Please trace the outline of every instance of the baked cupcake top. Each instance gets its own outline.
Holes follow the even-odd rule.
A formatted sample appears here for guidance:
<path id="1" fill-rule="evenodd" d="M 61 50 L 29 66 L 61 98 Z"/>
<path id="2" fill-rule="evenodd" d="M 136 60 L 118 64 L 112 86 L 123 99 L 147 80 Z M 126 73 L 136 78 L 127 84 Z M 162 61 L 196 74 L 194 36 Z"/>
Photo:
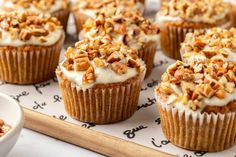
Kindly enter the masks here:
<path id="1" fill-rule="evenodd" d="M 158 25 L 143 17 L 139 14 L 138 13 L 126 12 L 119 12 L 118 14 L 114 14 L 114 16 L 108 17 L 105 18 L 105 16 L 101 14 L 95 19 L 88 19 L 84 26 L 84 30 L 80 33 L 80 37 L 78 38 L 88 38 L 91 40 L 93 40 L 97 38 L 106 38 L 108 37 L 114 42 L 122 43 L 129 46 L 130 47 L 136 49 L 140 49 L 143 45 L 148 43 L 151 42 L 158 42 L 159 36 L 159 30 L 160 32 Z"/>
<path id="2" fill-rule="evenodd" d="M 230 11 L 229 9 L 229 5 L 223 2 L 225 1 L 221 0 L 172 0 L 169 2 L 163 2 L 160 10 L 158 14 L 157 15 L 157 21 L 161 23 L 163 21 L 184 21 L 197 23 L 199 22 L 209 24 L 214 24 L 218 21 L 223 19 L 227 16 L 228 16 Z"/>
<path id="3" fill-rule="evenodd" d="M 138 54 L 137 50 L 132 49 L 120 44 L 113 44 L 108 40 L 102 39 L 104 40 L 96 40 L 90 41 L 86 39 L 76 43 L 74 48 L 70 47 L 67 50 L 65 54 L 65 59 L 59 66 L 59 68 L 66 78 L 76 84 L 78 88 L 85 89 L 89 88 L 96 84 L 100 84 L 117 83 L 123 82 L 133 77 L 137 76 L 141 76 L 142 80 L 145 74 L 146 68 L 145 64 L 142 60 L 138 58 L 137 54 Z"/>
<path id="4" fill-rule="evenodd" d="M 52 45 L 58 41 L 59 39 L 63 37 L 63 31 L 62 27 L 59 22 L 55 17 L 51 17 L 50 15 L 37 14 L 32 12 L 22 12 L 24 13 L 16 12 L 9 13 L 11 12 L 7 13 L 0 13 L 0 45 L 3 46 L 14 46 L 14 47 L 26 45 L 41 45 L 45 46 Z"/>
<path id="5" fill-rule="evenodd" d="M 73 6 L 73 10 L 78 10 L 80 11 L 87 16 L 92 18 L 96 18 L 97 15 L 101 13 L 103 13 L 107 15 L 112 14 L 116 11 L 119 10 L 126 10 L 132 12 L 132 11 L 137 12 L 143 13 L 144 11 L 144 5 L 138 0 L 77 0 L 77 1 L 74 7 Z"/>
<path id="6" fill-rule="evenodd" d="M 60 10 L 64 10 L 69 8 L 69 0 L 4 0 L 3 3 L 3 7 L 5 10 L 9 10 L 9 11 L 13 10 L 22 11 L 33 11 L 39 13 L 54 13 Z"/>
<path id="7" fill-rule="evenodd" d="M 181 50 L 180 50 L 183 55 L 183 60 L 186 62 L 192 62 L 198 60 L 203 60 L 203 61 L 207 59 L 229 61 L 236 62 L 236 29 L 232 28 L 229 30 L 224 29 L 220 28 L 214 28 L 206 31 L 205 33 L 196 31 L 196 32 L 187 34 L 185 40 L 181 45 Z"/>
<path id="8" fill-rule="evenodd" d="M 176 108 L 188 111 L 198 111 L 211 113 L 212 112 L 225 112 L 233 109 L 228 106 L 232 102 L 236 100 L 236 91 L 235 87 L 236 79 L 236 63 L 210 60 L 203 62 L 196 62 L 192 64 L 189 64 L 178 61 L 174 64 L 168 67 L 167 71 L 162 75 L 162 82 L 157 86 L 156 91 L 157 97 L 165 104 L 170 105 Z"/>

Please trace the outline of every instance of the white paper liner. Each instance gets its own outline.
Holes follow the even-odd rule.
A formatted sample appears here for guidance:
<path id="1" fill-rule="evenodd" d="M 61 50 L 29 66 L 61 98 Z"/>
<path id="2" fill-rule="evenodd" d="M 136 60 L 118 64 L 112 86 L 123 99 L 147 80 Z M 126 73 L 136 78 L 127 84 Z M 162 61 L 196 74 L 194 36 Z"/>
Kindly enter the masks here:
<path id="1" fill-rule="evenodd" d="M 168 140 L 169 140 L 174 144 L 180 147 L 191 150 L 200 151 L 206 151 L 211 152 L 222 151 L 236 144 L 236 112 L 231 112 L 224 114 L 216 114 L 212 113 L 210 114 L 191 111 L 180 110 L 167 105 L 157 100 L 162 123 L 162 128 L 164 133 Z"/>
<path id="2" fill-rule="evenodd" d="M 136 110 L 140 92 L 141 86 L 141 80 L 140 76 L 136 76 L 124 82 L 120 83 L 104 84 L 105 85 L 96 86 L 96 85 L 88 89 L 84 90 L 78 89 L 74 83 L 64 78 L 63 74 L 57 71 L 57 75 L 60 87 L 63 97 L 65 108 L 68 114 L 73 118 L 83 122 L 95 123 L 97 124 L 112 123 L 124 120 L 132 116 Z"/>
<path id="3" fill-rule="evenodd" d="M 5 81 L 9 83 L 22 84 L 33 84 L 45 81 L 51 78 L 55 75 L 55 70 L 58 64 L 59 60 L 60 53 L 64 39 L 64 34 L 58 42 L 51 46 L 28 46 L 16 47 L 6 46 L 0 47 L 0 80 Z"/>

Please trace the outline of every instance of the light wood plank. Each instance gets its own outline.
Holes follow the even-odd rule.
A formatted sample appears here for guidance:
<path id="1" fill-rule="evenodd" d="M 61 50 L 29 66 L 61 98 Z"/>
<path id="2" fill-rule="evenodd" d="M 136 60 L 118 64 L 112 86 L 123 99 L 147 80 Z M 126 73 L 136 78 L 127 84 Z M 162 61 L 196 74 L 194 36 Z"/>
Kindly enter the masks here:
<path id="1" fill-rule="evenodd" d="M 42 114 L 33 111 L 28 109 L 24 108 L 25 118 L 25 127 L 38 132 L 69 143 L 100 153 L 105 155 L 112 156 L 138 157 L 141 156 L 172 157 L 174 156 L 164 153 L 160 152 L 150 148 L 134 143 L 102 133 L 73 124 L 68 122 L 62 121 L 52 117 Z"/>

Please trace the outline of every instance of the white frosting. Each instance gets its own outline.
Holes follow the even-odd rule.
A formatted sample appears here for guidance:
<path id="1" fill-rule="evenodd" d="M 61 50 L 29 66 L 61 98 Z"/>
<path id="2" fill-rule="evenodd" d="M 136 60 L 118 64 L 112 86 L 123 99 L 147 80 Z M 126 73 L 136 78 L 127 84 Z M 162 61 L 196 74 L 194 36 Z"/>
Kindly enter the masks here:
<path id="1" fill-rule="evenodd" d="M 97 11 L 93 9 L 80 9 L 80 12 L 87 16 L 87 17 L 95 19 L 96 17 L 96 15 Z"/>
<path id="2" fill-rule="evenodd" d="M 221 107 L 226 105 L 232 101 L 236 100 L 236 90 L 233 90 L 235 91 L 231 94 L 228 93 L 226 94 L 224 99 L 220 99 L 216 97 L 208 98 L 204 98 L 203 101 L 204 106 L 219 106 Z M 161 98 L 156 95 L 156 98 L 158 102 L 160 102 L 161 106 L 166 108 L 167 107 L 174 109 L 176 109 L 180 112 L 184 112 L 188 114 L 199 113 L 200 115 L 201 111 L 201 110 L 194 111 L 187 105 L 183 105 L 185 104 L 181 101 L 178 101 L 172 104 L 171 105 L 166 102 L 164 102 Z"/>
<path id="3" fill-rule="evenodd" d="M 158 34 L 146 34 L 143 32 L 142 31 L 138 38 L 139 39 L 143 42 L 141 43 L 139 42 L 135 39 L 131 40 L 127 45 L 132 48 L 135 49 L 139 50 L 143 45 L 142 43 L 156 42 L 158 43 L 160 39 L 160 35 Z M 98 36 L 92 37 L 91 34 L 93 34 L 97 32 L 97 29 L 94 28 L 92 29 L 88 32 L 85 33 L 85 30 L 83 30 L 79 33 L 78 37 L 80 41 L 81 40 L 85 38 L 87 38 L 91 40 L 94 40 L 100 37 Z M 112 36 L 113 43 L 114 42 L 123 42 L 124 35 L 116 34 Z M 128 28 L 128 29 L 132 29 L 132 26 Z"/>
<path id="4" fill-rule="evenodd" d="M 210 98 L 204 97 L 202 101 L 203 105 L 203 109 L 207 106 L 224 106 L 231 102 L 231 101 L 236 100 L 236 91 L 235 88 L 233 93 L 226 93 L 224 99 L 220 99 L 214 96 L 214 97 Z M 171 88 L 177 93 L 178 93 L 179 96 L 175 96 L 178 98 L 176 99 L 172 99 L 177 101 L 172 102 L 171 105 L 179 110 L 183 110 L 187 112 L 192 111 L 189 106 L 190 105 L 184 105 L 184 102 L 183 102 L 181 89 L 176 86 L 171 84 Z M 169 105 L 171 103 L 166 102 L 165 103 Z"/>
<path id="5" fill-rule="evenodd" d="M 225 2 L 230 3 L 236 5 L 236 0 L 224 0 Z"/>
<path id="6" fill-rule="evenodd" d="M 164 25 L 162 24 L 167 21 L 174 22 L 181 21 L 179 22 L 184 21 L 179 17 L 175 17 L 167 15 L 169 16 L 159 15 L 161 14 L 157 13 L 156 18 L 155 22 L 156 21 L 160 26 Z"/>
<path id="7" fill-rule="evenodd" d="M 95 19 L 97 15 L 98 12 L 110 13 L 108 12 L 112 10 L 109 10 L 109 7 L 104 6 L 104 8 L 98 9 L 90 9 L 84 8 L 84 6 L 82 3 L 80 8 L 79 6 L 79 11 L 89 17 Z M 118 5 L 116 9 L 116 12 L 119 12 L 119 10 L 126 10 L 131 11 L 129 10 L 140 11 L 142 14 L 144 11 L 144 6 L 141 2 L 136 2 L 132 9 L 132 7 L 127 7 L 130 9 L 128 10 L 125 5 L 126 4 L 122 4 L 122 2 L 120 6 Z"/>
<path id="8" fill-rule="evenodd" d="M 194 61 L 204 61 L 206 60 L 206 56 L 200 53 L 188 52 L 182 52 L 184 53 L 183 56 L 183 60 L 188 63 L 190 63 Z M 234 52 L 230 49 L 228 48 L 224 48 L 221 50 L 225 50 L 227 52 L 228 56 L 227 58 L 226 58 L 220 54 L 217 55 L 212 57 L 211 59 L 213 60 L 217 60 L 218 59 L 222 60 L 226 62 L 236 62 L 236 52 Z M 184 43 L 183 46 L 185 45 Z M 182 49 L 181 51 L 183 51 Z"/>
<path id="9" fill-rule="evenodd" d="M 199 110 L 195 111 L 191 110 L 187 110 L 183 107 L 177 107 L 177 105 L 174 109 L 173 106 L 171 106 L 163 102 L 160 98 L 156 96 L 157 102 L 159 102 L 162 108 L 163 109 L 169 111 L 167 112 L 172 111 L 172 115 L 174 118 L 176 114 L 178 111 L 178 116 L 180 121 L 181 120 L 183 116 L 184 116 L 186 122 L 188 122 L 191 116 L 192 119 L 194 123 L 196 123 L 198 119 L 199 121 L 200 126 L 202 126 L 204 121 L 205 117 L 207 118 L 207 122 L 208 124 L 212 122 L 210 121 L 213 120 L 213 122 L 214 126 L 217 122 L 217 120 L 221 120 L 221 122 L 224 121 L 224 120 L 226 116 L 230 119 L 235 117 L 236 113 L 236 112 L 230 112 L 225 114 L 217 113 L 219 114 L 210 113 L 212 114 L 202 113 Z M 183 106 L 182 104 L 181 106 Z"/>
<path id="10" fill-rule="evenodd" d="M 166 21 L 173 22 L 179 21 L 181 22 L 185 20 L 178 16 L 164 15 L 159 14 L 161 13 L 157 13 L 156 18 L 156 22 L 161 25 L 163 25 L 163 22 L 168 22 Z M 220 15 L 212 16 L 211 19 L 216 21 L 221 20 L 225 18 L 229 12 L 229 10 L 227 9 L 225 9 L 224 13 L 218 14 Z M 187 21 L 192 22 L 205 22 L 201 20 L 203 19 L 202 18 L 204 17 L 200 16 L 199 17 L 195 18 L 197 17 L 187 19 Z M 222 25 L 223 29 L 224 28 L 223 26 L 225 25 Z"/>
<path id="11" fill-rule="evenodd" d="M 62 7 L 63 2 L 64 4 L 63 0 L 55 0 L 55 4 L 51 6 L 49 10 L 43 11 L 39 9 L 32 4 L 30 4 L 29 8 L 25 8 L 20 6 L 16 6 L 15 4 L 10 1 L 6 1 L 3 5 L 3 7 L 17 9 L 22 12 L 26 10 L 29 11 L 33 11 L 37 13 L 53 13 L 60 10 Z"/>
<path id="12" fill-rule="evenodd" d="M 39 37 L 31 36 L 30 40 L 24 41 L 21 40 L 17 38 L 15 39 L 11 39 L 11 37 L 10 33 L 0 28 L 0 30 L 2 33 L 2 38 L 0 38 L 0 45 L 3 46 L 12 46 L 16 47 L 26 45 L 38 45 L 47 46 L 55 44 L 62 36 L 63 38 L 63 32 L 62 28 L 58 29 L 54 30 L 56 31 L 51 32 L 46 36 L 45 37 L 47 41 L 45 42 L 41 42 L 39 41 Z"/>
<path id="13" fill-rule="evenodd" d="M 85 90 L 92 87 L 93 85 L 97 84 L 101 84 L 114 83 L 123 82 L 129 79 L 138 75 L 138 73 L 136 69 L 134 68 L 128 68 L 128 71 L 124 74 L 120 75 L 114 72 L 112 69 L 108 68 L 100 68 L 95 66 L 93 62 L 91 64 L 96 68 L 94 68 L 96 80 L 94 83 L 88 85 L 84 85 L 82 82 L 83 79 L 82 78 L 85 73 L 85 71 L 77 72 L 79 71 L 69 71 L 63 66 L 63 62 L 59 64 L 60 69 L 65 76 L 65 77 L 71 81 L 76 83 L 77 88 L 80 89 Z M 141 79 L 143 79 L 145 72 L 144 73 Z M 140 61 L 144 64 L 141 60 Z"/>
<path id="14" fill-rule="evenodd" d="M 233 93 L 226 93 L 226 94 L 224 99 L 220 99 L 216 97 L 213 97 L 209 99 L 210 98 L 204 98 L 203 100 L 204 104 L 205 104 L 209 106 L 224 106 L 231 102 L 231 101 L 236 100 L 236 91 L 235 89 Z"/>

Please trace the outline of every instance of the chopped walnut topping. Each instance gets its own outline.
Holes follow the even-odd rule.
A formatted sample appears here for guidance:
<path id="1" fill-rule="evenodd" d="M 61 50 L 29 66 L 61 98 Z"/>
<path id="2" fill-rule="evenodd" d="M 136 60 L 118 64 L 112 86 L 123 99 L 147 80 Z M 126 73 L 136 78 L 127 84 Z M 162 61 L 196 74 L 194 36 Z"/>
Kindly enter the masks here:
<path id="1" fill-rule="evenodd" d="M 62 9 L 63 10 L 68 8 L 69 6 L 69 0 L 4 0 L 3 2 L 3 6 L 5 9 L 12 10 L 17 10 L 15 9 L 21 10 L 22 8 L 26 10 L 27 11 L 35 11 L 32 9 L 36 8 L 42 12 L 43 13 L 50 13 L 51 8 L 58 4 L 55 3 L 60 3 L 60 9 Z M 9 5 L 5 5 L 5 3 L 10 3 L 13 5 L 9 7 Z"/>
<path id="2" fill-rule="evenodd" d="M 83 84 L 90 84 L 95 82 L 96 80 L 94 72 L 94 69 L 91 65 L 87 70 L 86 72 L 83 76 Z"/>
<path id="3" fill-rule="evenodd" d="M 96 78 L 95 71 L 99 68 L 106 69 L 114 72 L 118 75 L 123 75 L 127 73 L 129 69 L 136 69 L 138 75 L 144 75 L 145 69 L 146 69 L 145 65 L 142 60 L 137 57 L 138 51 L 121 44 L 109 42 L 105 42 L 100 39 L 93 40 L 85 39 L 80 41 L 75 44 L 75 48 L 69 47 L 65 54 L 66 59 L 61 66 L 65 67 L 68 71 L 72 71 L 72 70 L 80 72 L 85 72 L 83 75 L 83 84 L 90 84 L 95 82 Z"/>
<path id="4" fill-rule="evenodd" d="M 128 11 L 139 12 L 143 13 L 144 9 L 144 6 L 141 2 L 140 4 L 140 0 L 77 0 L 75 6 L 72 7 L 73 10 L 85 10 L 89 9 L 91 12 L 91 10 L 98 14 L 100 13 L 104 13 L 108 15 L 109 15 L 117 10 L 124 10 Z"/>
<path id="5" fill-rule="evenodd" d="M 6 124 L 5 123 L 1 118 L 0 120 L 0 137 L 4 136 L 11 128 L 11 126 Z"/>
<path id="6" fill-rule="evenodd" d="M 221 28 L 213 28 L 208 30 L 207 29 L 206 33 L 202 33 L 198 32 L 192 33 L 187 34 L 184 42 L 182 43 L 180 52 L 181 51 L 183 54 L 183 61 L 188 62 L 194 61 L 197 60 L 202 60 L 211 59 L 216 60 L 231 61 L 235 61 L 233 56 L 233 59 L 231 55 L 235 55 L 236 51 L 236 29 L 232 28 L 228 30 Z M 222 70 L 225 69 L 223 66 Z M 200 47 L 199 45 L 200 42 Z M 223 65 L 226 66 L 228 65 Z"/>
<path id="7" fill-rule="evenodd" d="M 62 26 L 61 26 L 59 21 L 55 18 L 50 16 L 51 15 L 39 15 L 35 13 L 31 12 L 22 12 L 24 13 L 18 12 L 6 12 L 0 14 L 0 26 L 1 32 L 9 32 L 11 39 L 19 39 L 23 41 L 27 41 L 31 39 L 33 36 L 37 38 L 41 43 L 47 42 L 47 36 L 49 33 L 58 29 L 62 30 Z"/>
<path id="8" fill-rule="evenodd" d="M 114 16 L 105 17 L 103 14 L 99 15 L 96 19 L 91 19 L 87 20 L 84 26 L 84 32 L 85 30 L 84 36 L 87 37 L 86 35 L 90 35 L 90 38 L 95 38 L 99 37 L 106 42 L 108 42 L 112 40 L 115 42 L 121 42 L 121 40 L 126 45 L 130 46 L 131 47 L 135 45 L 138 45 L 134 47 L 140 47 L 144 44 L 150 42 L 149 37 L 149 35 L 153 37 L 152 41 L 155 42 L 154 40 L 155 36 L 158 41 L 158 35 L 160 30 L 158 25 L 152 22 L 152 21 L 141 16 L 139 13 L 127 12 L 123 11 L 125 12 L 116 12 L 115 11 Z M 123 36 L 123 38 L 121 39 L 120 38 Z"/>
<path id="9" fill-rule="evenodd" d="M 113 64 L 112 62 L 112 67 L 113 71 L 114 71 L 118 74 L 125 74 L 127 72 L 128 68 L 128 66 L 121 62 L 114 62 Z"/>
<path id="10" fill-rule="evenodd" d="M 163 74 L 162 78 L 162 82 L 157 86 L 156 91 L 159 97 L 160 97 L 167 102 L 171 102 L 167 104 L 172 104 L 177 101 L 189 106 L 190 109 L 194 110 L 203 109 L 204 105 L 206 99 L 209 100 L 215 97 L 219 99 L 224 99 L 227 94 L 232 94 L 236 89 L 236 71 L 233 70 L 236 65 L 236 62 L 225 62 L 218 60 L 207 60 L 205 61 L 197 61 L 189 63 L 185 63 L 177 61 L 176 63 L 168 67 L 167 72 Z M 222 66 L 226 67 L 222 70 Z"/>
<path id="11" fill-rule="evenodd" d="M 230 14 L 230 12 L 229 5 L 222 0 L 171 0 L 168 2 L 163 2 L 159 12 L 158 14 L 160 15 L 178 17 L 187 21 L 194 22 L 214 23 L 218 20 L 220 20 Z"/>

